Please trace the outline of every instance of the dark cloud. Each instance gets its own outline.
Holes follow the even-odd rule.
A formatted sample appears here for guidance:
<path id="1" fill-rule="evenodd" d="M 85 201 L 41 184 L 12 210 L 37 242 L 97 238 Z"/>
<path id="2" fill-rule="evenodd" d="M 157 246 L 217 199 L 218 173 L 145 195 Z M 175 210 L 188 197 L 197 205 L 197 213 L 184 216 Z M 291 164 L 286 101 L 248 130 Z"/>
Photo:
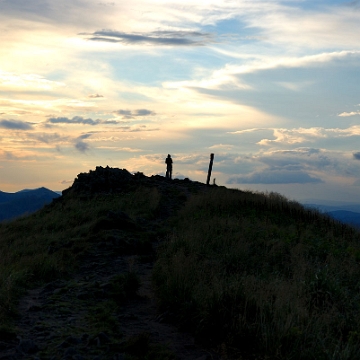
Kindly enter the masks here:
<path id="1" fill-rule="evenodd" d="M 75 143 L 75 147 L 78 151 L 83 152 L 87 152 L 85 151 L 89 150 L 89 145 L 86 143 L 80 140 L 79 140 Z"/>
<path id="2" fill-rule="evenodd" d="M 31 130 L 33 129 L 31 124 L 24 122 L 16 120 L 0 120 L 0 128 L 3 128 L 13 130 Z"/>
<path id="3" fill-rule="evenodd" d="M 135 111 L 135 116 L 150 116 L 155 115 L 155 112 L 151 111 L 152 110 L 143 109 L 139 109 Z"/>
<path id="4" fill-rule="evenodd" d="M 90 133 L 86 133 L 77 137 L 75 141 L 75 147 L 79 152 L 83 152 L 84 153 L 90 149 L 90 145 L 83 141 L 83 140 L 87 139 L 93 135 Z"/>
<path id="5" fill-rule="evenodd" d="M 98 94 L 91 94 L 87 96 L 90 98 L 102 98 L 105 96 Z"/>
<path id="6" fill-rule="evenodd" d="M 227 184 L 294 184 L 315 183 L 319 183 L 324 182 L 320 179 L 311 176 L 305 172 L 301 171 L 275 170 L 265 170 L 260 172 L 256 172 L 249 175 L 229 177 Z"/>
<path id="7" fill-rule="evenodd" d="M 119 121 L 113 120 L 106 120 L 102 122 L 102 124 L 107 125 L 115 125 L 119 124 Z"/>
<path id="8" fill-rule="evenodd" d="M 353 153 L 353 155 L 354 159 L 359 160 L 360 160 L 360 152 L 356 152 L 358 153 Z"/>
<path id="9" fill-rule="evenodd" d="M 88 138 L 93 135 L 91 133 L 87 133 L 82 135 L 81 134 L 78 138 L 79 140 L 83 140 Z"/>
<path id="10" fill-rule="evenodd" d="M 94 120 L 90 118 L 85 119 L 85 118 L 78 116 L 76 116 L 71 119 L 70 119 L 66 117 L 59 117 L 55 118 L 53 117 L 48 119 L 48 122 L 52 124 L 78 124 L 89 125 L 93 126 L 102 124 L 103 125 L 115 125 L 119 124 L 119 121 L 113 120 L 104 120 L 98 119 Z"/>
<path id="11" fill-rule="evenodd" d="M 49 118 L 48 121 L 49 122 L 53 124 L 65 123 L 70 124 L 76 124 L 93 125 L 97 125 L 103 122 L 100 119 L 94 120 L 90 118 L 86 119 L 82 117 L 78 116 L 76 116 L 71 119 L 65 117 Z"/>
<path id="12" fill-rule="evenodd" d="M 127 44 L 139 44 L 165 46 L 202 46 L 213 41 L 212 34 L 194 31 L 186 31 L 182 30 L 176 31 L 155 31 L 148 33 L 128 33 L 111 30 L 102 30 L 91 33 L 84 33 L 78 34 L 85 36 L 92 41 L 100 41 Z"/>
<path id="13" fill-rule="evenodd" d="M 114 114 L 119 115 L 126 119 L 133 119 L 137 117 L 152 116 L 157 114 L 153 111 L 146 109 L 138 109 L 134 111 L 121 109 L 113 112 Z"/>
<path id="14" fill-rule="evenodd" d="M 299 148 L 292 150 L 283 150 L 276 152 L 279 154 L 299 155 L 306 155 L 319 154 L 320 152 L 320 150 L 316 148 L 302 147 L 304 148 Z"/>

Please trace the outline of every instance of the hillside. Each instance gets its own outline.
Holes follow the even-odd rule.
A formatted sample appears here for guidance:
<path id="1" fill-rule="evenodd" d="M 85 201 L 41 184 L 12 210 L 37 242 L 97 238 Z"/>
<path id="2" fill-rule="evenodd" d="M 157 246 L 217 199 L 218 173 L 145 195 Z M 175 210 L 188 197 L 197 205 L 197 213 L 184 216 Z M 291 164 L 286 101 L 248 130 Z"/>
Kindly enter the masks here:
<path id="1" fill-rule="evenodd" d="M 187 179 L 170 181 L 160 176 L 148 177 L 140 173 L 132 175 L 125 170 L 98 167 L 95 171 L 79 174 L 73 185 L 49 205 L 28 217 L 6 224 L 0 224 L 0 359 L 295 359 L 355 359 L 360 357 L 360 242 L 360 235 L 356 230 L 274 193 L 261 194 L 210 186 Z"/>
<path id="2" fill-rule="evenodd" d="M 23 190 L 13 193 L 9 193 L 0 191 L 0 222 L 6 220 L 10 220 L 23 215 L 29 214 L 36 211 L 40 209 L 45 205 L 51 203 L 52 200 L 60 196 L 59 194 L 43 187 L 42 188 L 30 190 L 29 189 Z"/>

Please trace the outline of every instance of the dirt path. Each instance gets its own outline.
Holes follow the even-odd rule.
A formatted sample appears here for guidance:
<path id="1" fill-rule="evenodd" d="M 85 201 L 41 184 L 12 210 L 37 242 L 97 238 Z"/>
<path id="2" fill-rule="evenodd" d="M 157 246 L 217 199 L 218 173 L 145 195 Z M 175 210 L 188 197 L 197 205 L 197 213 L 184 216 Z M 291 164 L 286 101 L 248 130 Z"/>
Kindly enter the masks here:
<path id="1" fill-rule="evenodd" d="M 99 241 L 94 243 L 82 257 L 78 270 L 68 280 L 57 280 L 30 291 L 19 302 L 19 318 L 16 325 L 17 329 L 16 338 L 0 339 L 0 359 L 16 360 L 21 359 L 72 359 L 76 360 L 87 359 L 108 359 L 117 360 L 158 359 L 201 360 L 220 359 L 216 354 L 197 345 L 192 336 L 178 331 L 175 326 L 165 323 L 162 315 L 158 313 L 151 282 L 151 274 L 154 263 L 154 256 L 135 254 L 124 254 L 121 249 L 122 241 L 112 243 Z M 141 282 L 135 297 L 123 292 L 122 282 L 127 275 L 135 273 Z M 165 217 L 172 213 L 172 207 L 170 202 Z M 118 237 L 126 237 L 123 231 Z M 157 242 L 153 241 L 153 247 L 157 248 Z"/>

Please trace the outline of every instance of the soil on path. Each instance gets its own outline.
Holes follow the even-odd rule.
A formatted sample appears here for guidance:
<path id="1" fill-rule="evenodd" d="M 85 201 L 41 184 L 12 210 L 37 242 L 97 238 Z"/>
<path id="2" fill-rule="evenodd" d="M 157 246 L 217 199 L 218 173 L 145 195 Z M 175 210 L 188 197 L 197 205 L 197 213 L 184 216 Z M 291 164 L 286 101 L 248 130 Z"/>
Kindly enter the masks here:
<path id="1" fill-rule="evenodd" d="M 162 315 L 158 313 L 156 303 L 151 284 L 152 262 L 143 263 L 138 255 L 126 256 L 115 256 L 111 250 L 103 250 L 92 257 L 89 256 L 73 279 L 67 281 L 61 280 L 49 283 L 39 288 L 32 290 L 21 300 L 19 308 L 20 318 L 17 324 L 18 338 L 9 343 L 7 348 L 0 352 L 0 359 L 126 359 L 130 354 L 134 358 L 144 358 L 149 351 L 149 347 L 154 346 L 153 353 L 169 350 L 168 359 L 218 359 L 215 354 L 198 346 L 190 334 L 179 332 L 175 326 L 162 322 Z M 125 274 L 130 271 L 138 274 L 141 285 L 135 298 L 125 300 L 119 307 L 111 294 L 111 281 L 118 275 Z M 155 344 L 160 344 L 165 348 L 157 350 Z"/>

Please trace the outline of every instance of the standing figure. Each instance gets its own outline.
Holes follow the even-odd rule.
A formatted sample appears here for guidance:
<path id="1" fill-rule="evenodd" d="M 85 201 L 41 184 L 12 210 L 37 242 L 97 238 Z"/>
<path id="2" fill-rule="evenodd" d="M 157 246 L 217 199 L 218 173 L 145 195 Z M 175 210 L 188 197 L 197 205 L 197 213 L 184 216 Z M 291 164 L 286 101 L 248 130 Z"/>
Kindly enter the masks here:
<path id="1" fill-rule="evenodd" d="M 170 154 L 169 153 L 166 159 L 165 160 L 166 165 L 167 163 L 166 178 L 171 179 L 172 177 L 172 166 L 173 162 Z"/>

